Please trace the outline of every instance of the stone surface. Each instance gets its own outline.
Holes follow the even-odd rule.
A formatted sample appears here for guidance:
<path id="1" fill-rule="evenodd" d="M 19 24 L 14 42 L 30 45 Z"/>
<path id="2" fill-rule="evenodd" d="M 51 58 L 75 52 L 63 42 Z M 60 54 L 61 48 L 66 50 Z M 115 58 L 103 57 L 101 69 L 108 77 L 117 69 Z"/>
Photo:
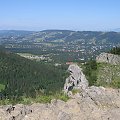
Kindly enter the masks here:
<path id="1" fill-rule="evenodd" d="M 10 113 L 12 114 L 6 113 L 6 108 L 8 107 L 6 106 L 1 106 L 0 109 L 0 119 L 3 120 L 13 120 L 12 118 L 13 114 L 15 116 L 15 120 L 119 120 L 120 116 L 120 89 L 115 89 L 99 87 L 91 86 L 93 87 L 89 87 L 85 90 L 72 96 L 73 97 L 66 102 L 59 100 L 52 100 L 50 104 L 45 104 L 35 103 L 31 105 L 15 105 L 15 110 Z M 24 112 L 22 114 L 20 113 L 21 111 L 26 111 L 26 114 L 24 114 Z M 32 112 L 29 111 L 32 110 Z"/>
<path id="2" fill-rule="evenodd" d="M 116 55 L 108 53 L 101 53 L 100 55 L 96 57 L 96 61 L 99 62 L 103 62 L 113 64 L 115 65 L 120 64 L 120 56 L 118 55 Z"/>
<path id="3" fill-rule="evenodd" d="M 76 64 L 71 64 L 68 69 L 68 71 L 70 74 L 70 75 L 66 80 L 64 87 L 64 90 L 67 94 L 67 92 L 72 90 L 74 88 L 78 89 L 76 88 L 86 89 L 88 86 L 88 82 L 84 74 L 83 73 L 81 68 Z"/>
<path id="4" fill-rule="evenodd" d="M 20 104 L 13 106 L 16 108 L 10 112 L 10 113 L 6 111 L 8 108 L 11 108 L 11 105 L 3 106 L 0 107 L 0 120 L 116 120 L 120 120 L 120 89 L 114 89 L 110 88 L 98 87 L 94 86 L 88 87 L 88 82 L 82 72 L 81 68 L 78 66 L 74 64 L 75 65 L 70 65 L 68 69 L 71 73 L 71 78 L 66 79 L 69 81 L 70 80 L 76 85 L 73 87 L 77 87 L 81 91 L 75 94 L 76 95 L 71 94 L 71 98 L 66 102 L 59 100 L 53 99 L 50 104 L 45 104 L 35 103 L 31 105 L 24 105 Z M 79 83 L 77 84 L 78 83 L 74 80 L 79 80 Z M 14 115 L 14 119 L 13 118 Z"/>

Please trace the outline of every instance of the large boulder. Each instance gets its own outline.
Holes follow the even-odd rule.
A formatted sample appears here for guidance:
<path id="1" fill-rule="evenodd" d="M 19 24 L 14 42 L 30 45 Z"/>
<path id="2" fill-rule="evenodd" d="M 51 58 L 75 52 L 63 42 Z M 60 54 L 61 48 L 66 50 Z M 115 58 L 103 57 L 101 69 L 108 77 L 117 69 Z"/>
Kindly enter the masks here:
<path id="1" fill-rule="evenodd" d="M 68 71 L 70 74 L 70 75 L 66 80 L 64 87 L 64 91 L 67 92 L 73 89 L 74 88 L 76 88 L 81 89 L 79 88 L 83 89 L 86 89 L 88 86 L 88 82 L 84 74 L 83 73 L 81 68 L 76 64 L 71 64 L 68 69 Z"/>

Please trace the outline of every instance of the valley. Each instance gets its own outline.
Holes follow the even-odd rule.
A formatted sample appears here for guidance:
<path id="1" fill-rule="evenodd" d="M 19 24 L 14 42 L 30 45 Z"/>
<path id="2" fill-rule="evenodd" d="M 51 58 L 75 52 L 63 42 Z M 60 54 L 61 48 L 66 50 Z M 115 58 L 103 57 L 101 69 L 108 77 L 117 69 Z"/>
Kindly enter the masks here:
<path id="1" fill-rule="evenodd" d="M 91 58 L 94 58 L 102 52 L 105 51 L 107 51 L 116 46 L 119 46 L 119 41 L 120 33 L 118 32 L 107 32 L 87 31 L 79 31 L 61 30 L 43 30 L 45 31 L 40 31 L 36 32 L 32 31 L 1 31 L 0 34 L 0 43 L 7 49 L 14 52 L 19 53 L 30 53 L 36 55 L 41 55 L 46 56 L 47 54 L 52 61 L 53 62 L 63 63 L 68 62 L 76 62 L 80 61 L 82 62 L 86 61 Z"/>

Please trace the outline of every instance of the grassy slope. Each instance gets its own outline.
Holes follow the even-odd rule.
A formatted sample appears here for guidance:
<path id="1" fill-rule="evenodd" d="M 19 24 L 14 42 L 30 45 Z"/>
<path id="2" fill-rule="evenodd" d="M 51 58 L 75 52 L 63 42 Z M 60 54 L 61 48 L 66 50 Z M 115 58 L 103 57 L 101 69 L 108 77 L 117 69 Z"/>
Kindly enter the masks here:
<path id="1" fill-rule="evenodd" d="M 83 69 L 84 74 L 85 74 L 87 79 L 89 82 L 89 86 L 95 85 L 96 86 L 112 87 L 113 88 L 120 88 L 120 65 L 113 65 L 106 63 L 97 63 L 97 69 L 93 69 L 89 67 L 92 66 L 90 62 L 89 61 L 87 66 L 86 64 L 84 65 L 80 65 Z"/>
<path id="2" fill-rule="evenodd" d="M 97 76 L 97 81 L 96 85 L 101 86 L 111 87 L 116 88 L 120 88 L 120 65 L 113 65 L 106 63 L 98 63 Z"/>

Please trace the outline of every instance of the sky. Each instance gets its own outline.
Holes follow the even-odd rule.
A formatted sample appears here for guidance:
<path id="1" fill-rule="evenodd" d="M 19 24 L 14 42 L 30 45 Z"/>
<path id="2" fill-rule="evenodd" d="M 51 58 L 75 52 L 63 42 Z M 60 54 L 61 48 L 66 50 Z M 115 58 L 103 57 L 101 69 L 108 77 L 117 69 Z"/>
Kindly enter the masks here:
<path id="1" fill-rule="evenodd" d="M 12 29 L 13 30 L 37 30 L 55 29 L 74 30 L 80 30 L 103 31 L 111 30 L 113 29 L 120 28 L 120 0 L 0 0 L 0 29 L 8 30 Z"/>

